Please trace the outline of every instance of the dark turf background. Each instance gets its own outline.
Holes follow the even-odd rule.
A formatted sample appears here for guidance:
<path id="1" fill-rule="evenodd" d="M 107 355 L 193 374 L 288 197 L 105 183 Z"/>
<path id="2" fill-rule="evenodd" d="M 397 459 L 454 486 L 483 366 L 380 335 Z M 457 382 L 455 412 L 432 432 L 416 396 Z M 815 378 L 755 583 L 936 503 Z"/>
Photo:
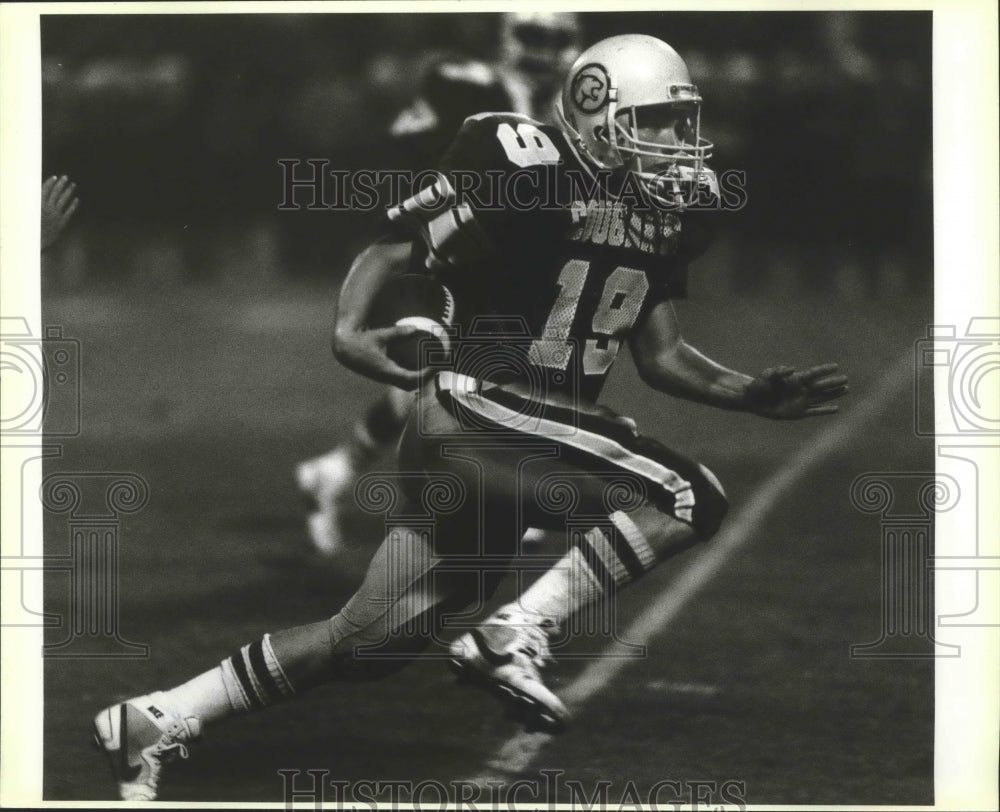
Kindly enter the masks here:
<path id="1" fill-rule="evenodd" d="M 90 718 L 112 702 L 185 680 L 265 632 L 332 615 L 353 591 L 381 534 L 378 518 L 353 514 L 351 547 L 334 563 L 311 553 L 293 477 L 294 464 L 341 441 L 379 388 L 337 367 L 328 349 L 338 279 L 362 241 L 367 218 L 357 213 L 276 212 L 282 192 L 277 158 L 329 157 L 340 167 L 378 166 L 387 122 L 413 98 L 420 63 L 431 49 L 461 47 L 482 58 L 496 57 L 496 16 L 63 16 L 42 19 L 43 174 L 69 173 L 84 203 L 70 233 L 44 264 L 43 321 L 81 342 L 82 430 L 44 472 L 133 472 L 149 483 L 149 504 L 120 523 L 120 634 L 150 647 L 148 659 L 46 661 L 44 794 L 48 800 L 112 800 L 115 789 L 102 756 L 88 747 Z M 687 340 L 721 362 L 752 373 L 775 363 L 840 362 L 852 381 L 844 415 L 866 399 L 932 323 L 930 13 L 686 14 L 585 15 L 585 41 L 633 30 L 662 35 L 683 53 L 706 100 L 702 128 L 717 141 L 715 168 L 747 170 L 748 206 L 722 219 L 721 238 L 693 271 L 690 300 L 678 306 Z M 879 637 L 882 577 L 880 520 L 851 507 L 849 486 L 865 471 L 933 471 L 933 446 L 913 433 L 914 396 L 910 389 L 799 480 L 757 532 L 635 662 L 583 707 L 573 727 L 542 750 L 532 769 L 558 769 L 592 793 L 598 779 L 612 780 L 612 804 L 632 781 L 643 792 L 658 780 L 744 782 L 748 802 L 777 804 L 927 804 L 933 801 L 933 661 L 850 659 L 849 646 Z M 331 780 L 458 779 L 476 775 L 517 728 L 487 696 L 455 684 L 443 664 L 428 661 L 376 685 L 328 686 L 308 698 L 209 730 L 203 745 L 168 775 L 162 801 L 282 802 L 282 769 L 328 769 Z M 644 388 L 623 356 L 606 391 L 606 403 L 636 417 L 642 430 L 715 470 L 736 507 L 820 429 L 823 422 L 775 423 L 668 400 Z M 624 624 L 665 589 L 688 559 L 666 562 L 620 598 Z M 71 585 L 63 574 L 47 575 L 46 610 L 66 617 Z M 64 555 L 69 547 L 66 516 L 46 515 L 45 554 Z M 584 664 L 567 660 L 549 677 L 558 691 Z"/>
<path id="2" fill-rule="evenodd" d="M 88 747 L 90 717 L 111 702 L 184 680 L 262 633 L 331 615 L 352 592 L 379 537 L 379 520 L 357 513 L 349 552 L 335 562 L 318 559 L 307 543 L 292 472 L 296 462 L 344 437 L 356 412 L 378 390 L 335 365 L 325 345 L 334 290 L 308 289 L 256 299 L 220 292 L 51 296 L 45 320 L 66 325 L 82 346 L 83 431 L 45 471 L 132 471 L 150 484 L 149 505 L 121 524 L 121 633 L 151 647 L 148 660 L 48 660 L 45 672 L 45 796 L 50 799 L 107 799 L 114 789 L 102 756 Z M 564 770 L 566 779 L 613 781 L 612 800 L 630 779 L 641 788 L 663 780 L 746 781 L 748 801 L 760 803 L 931 803 L 933 756 L 933 662 L 852 660 L 847 647 L 877 639 L 880 626 L 880 530 L 877 518 L 852 509 L 848 490 L 856 475 L 873 470 L 933 470 L 932 446 L 913 437 L 910 391 L 795 486 L 767 523 L 651 645 L 648 658 L 631 664 L 581 711 L 577 724 L 542 751 L 536 767 Z M 210 730 L 203 745 L 171 772 L 162 800 L 281 801 L 280 769 L 328 769 L 336 779 L 457 779 L 475 775 L 518 725 L 505 719 L 489 696 L 458 686 L 440 662 L 418 663 L 380 684 L 325 687 L 306 699 Z M 856 407 L 921 333 L 923 302 L 911 299 L 907 316 L 862 303 L 849 306 L 815 298 L 742 300 L 715 296 L 682 305 L 689 341 L 738 368 L 755 369 L 776 359 L 798 364 L 837 358 L 853 379 L 846 411 Z M 674 402 L 643 388 L 625 357 L 615 371 L 608 402 L 635 415 L 644 429 L 716 470 L 736 505 L 821 427 L 820 421 L 784 425 Z M 669 584 L 683 557 L 663 565 L 621 599 L 624 622 Z M 47 581 L 47 611 L 66 612 L 69 581 L 52 574 Z M 67 550 L 65 517 L 47 516 L 47 555 Z M 566 661 L 552 674 L 553 687 L 571 680 L 583 663 Z"/>

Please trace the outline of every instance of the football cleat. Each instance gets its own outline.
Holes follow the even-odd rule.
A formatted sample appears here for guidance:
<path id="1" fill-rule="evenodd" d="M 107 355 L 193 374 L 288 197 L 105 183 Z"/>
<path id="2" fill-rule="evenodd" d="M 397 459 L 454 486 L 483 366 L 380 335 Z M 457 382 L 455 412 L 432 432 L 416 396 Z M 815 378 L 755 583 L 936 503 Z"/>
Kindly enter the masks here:
<path id="1" fill-rule="evenodd" d="M 553 622 L 527 612 L 512 604 L 501 608 L 475 629 L 457 638 L 450 646 L 451 663 L 460 675 L 482 683 L 503 699 L 512 702 L 527 714 L 530 721 L 543 729 L 556 733 L 564 728 L 570 715 L 564 704 L 543 682 L 539 670 L 552 660 L 549 650 L 548 635 L 556 632 L 557 628 Z"/>
<path id="2" fill-rule="evenodd" d="M 152 801 L 156 799 L 163 766 L 178 757 L 188 758 L 187 744 L 196 741 L 200 735 L 200 722 L 196 717 L 183 718 L 170 709 L 161 691 L 149 695 L 134 698 L 102 710 L 94 719 L 94 738 L 96 745 L 107 754 L 117 782 L 121 799 L 127 801 Z"/>
<path id="3" fill-rule="evenodd" d="M 334 556 L 342 548 L 342 537 L 340 523 L 340 510 L 344 498 L 354 484 L 357 474 L 349 452 L 342 447 L 327 454 L 300 463 L 296 469 L 296 477 L 299 488 L 309 499 L 312 509 L 307 520 L 307 528 L 310 540 L 317 551 L 326 556 Z"/>

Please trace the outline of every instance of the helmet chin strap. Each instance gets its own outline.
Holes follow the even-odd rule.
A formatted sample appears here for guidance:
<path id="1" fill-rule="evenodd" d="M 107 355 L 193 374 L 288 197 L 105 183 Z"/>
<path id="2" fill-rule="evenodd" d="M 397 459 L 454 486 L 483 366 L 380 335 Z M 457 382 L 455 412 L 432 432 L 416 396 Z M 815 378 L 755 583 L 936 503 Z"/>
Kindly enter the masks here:
<path id="1" fill-rule="evenodd" d="M 612 157 L 619 167 L 625 164 L 619 149 L 616 128 L 616 115 L 618 103 L 618 87 L 613 81 L 609 81 L 608 96 L 608 102 L 606 118 L 606 131 L 605 135 L 611 149 Z"/>
<path id="2" fill-rule="evenodd" d="M 605 124 L 602 128 L 603 139 L 608 146 L 608 160 L 603 159 L 588 148 L 582 135 L 570 121 L 566 115 L 561 99 L 556 100 L 554 107 L 557 117 L 564 131 L 569 133 L 573 137 L 568 140 L 571 147 L 578 157 L 582 158 L 585 166 L 589 171 L 591 164 L 600 169 L 611 170 L 625 166 L 619 150 L 614 128 L 614 114 L 617 108 L 617 102 L 618 94 L 617 87 L 612 83 L 609 87 L 609 99 Z"/>
<path id="3" fill-rule="evenodd" d="M 561 98 L 557 99 L 553 106 L 564 133 L 572 135 L 566 141 L 579 160 L 581 165 L 592 179 L 596 179 L 597 175 L 593 165 L 602 166 L 596 157 L 588 150 L 580 133 L 569 120 L 565 114 Z"/>

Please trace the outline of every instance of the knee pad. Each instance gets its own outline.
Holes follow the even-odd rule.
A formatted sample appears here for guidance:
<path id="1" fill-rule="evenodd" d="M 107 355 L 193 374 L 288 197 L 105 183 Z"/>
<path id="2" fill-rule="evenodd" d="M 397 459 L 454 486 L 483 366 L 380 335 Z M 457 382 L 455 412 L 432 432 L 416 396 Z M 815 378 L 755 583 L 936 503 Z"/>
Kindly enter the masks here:
<path id="1" fill-rule="evenodd" d="M 701 541 L 710 538 L 717 530 L 728 509 L 728 502 L 721 484 L 714 474 L 705 466 L 681 455 L 655 440 L 640 436 L 631 445 L 633 450 L 676 474 L 680 481 L 666 494 L 655 489 L 651 494 L 652 500 L 663 510 L 679 521 L 692 526 Z"/>

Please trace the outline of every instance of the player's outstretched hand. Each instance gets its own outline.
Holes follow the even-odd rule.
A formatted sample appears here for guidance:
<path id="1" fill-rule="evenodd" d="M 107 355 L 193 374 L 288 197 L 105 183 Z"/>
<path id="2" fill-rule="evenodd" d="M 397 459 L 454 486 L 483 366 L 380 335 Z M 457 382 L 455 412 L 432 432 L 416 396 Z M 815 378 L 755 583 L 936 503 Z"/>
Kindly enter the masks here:
<path id="1" fill-rule="evenodd" d="M 393 341 L 413 334 L 418 328 L 411 326 L 392 326 L 384 328 L 362 330 L 340 333 L 335 336 L 333 343 L 334 354 L 340 362 L 350 369 L 375 380 L 408 390 L 417 388 L 423 379 L 422 371 L 407 370 L 387 356 L 387 347 Z"/>
<path id="2" fill-rule="evenodd" d="M 787 366 L 780 366 L 768 369 L 749 383 L 746 390 L 746 397 L 749 410 L 764 417 L 787 420 L 832 414 L 838 412 L 838 407 L 829 402 L 845 395 L 848 389 L 846 376 L 838 373 L 838 364 L 826 364 L 799 371 Z"/>
<path id="3" fill-rule="evenodd" d="M 73 216 L 79 205 L 79 200 L 75 195 L 76 186 L 65 176 L 57 177 L 53 176 L 43 181 L 41 199 L 41 250 L 45 251 L 57 241 Z"/>

